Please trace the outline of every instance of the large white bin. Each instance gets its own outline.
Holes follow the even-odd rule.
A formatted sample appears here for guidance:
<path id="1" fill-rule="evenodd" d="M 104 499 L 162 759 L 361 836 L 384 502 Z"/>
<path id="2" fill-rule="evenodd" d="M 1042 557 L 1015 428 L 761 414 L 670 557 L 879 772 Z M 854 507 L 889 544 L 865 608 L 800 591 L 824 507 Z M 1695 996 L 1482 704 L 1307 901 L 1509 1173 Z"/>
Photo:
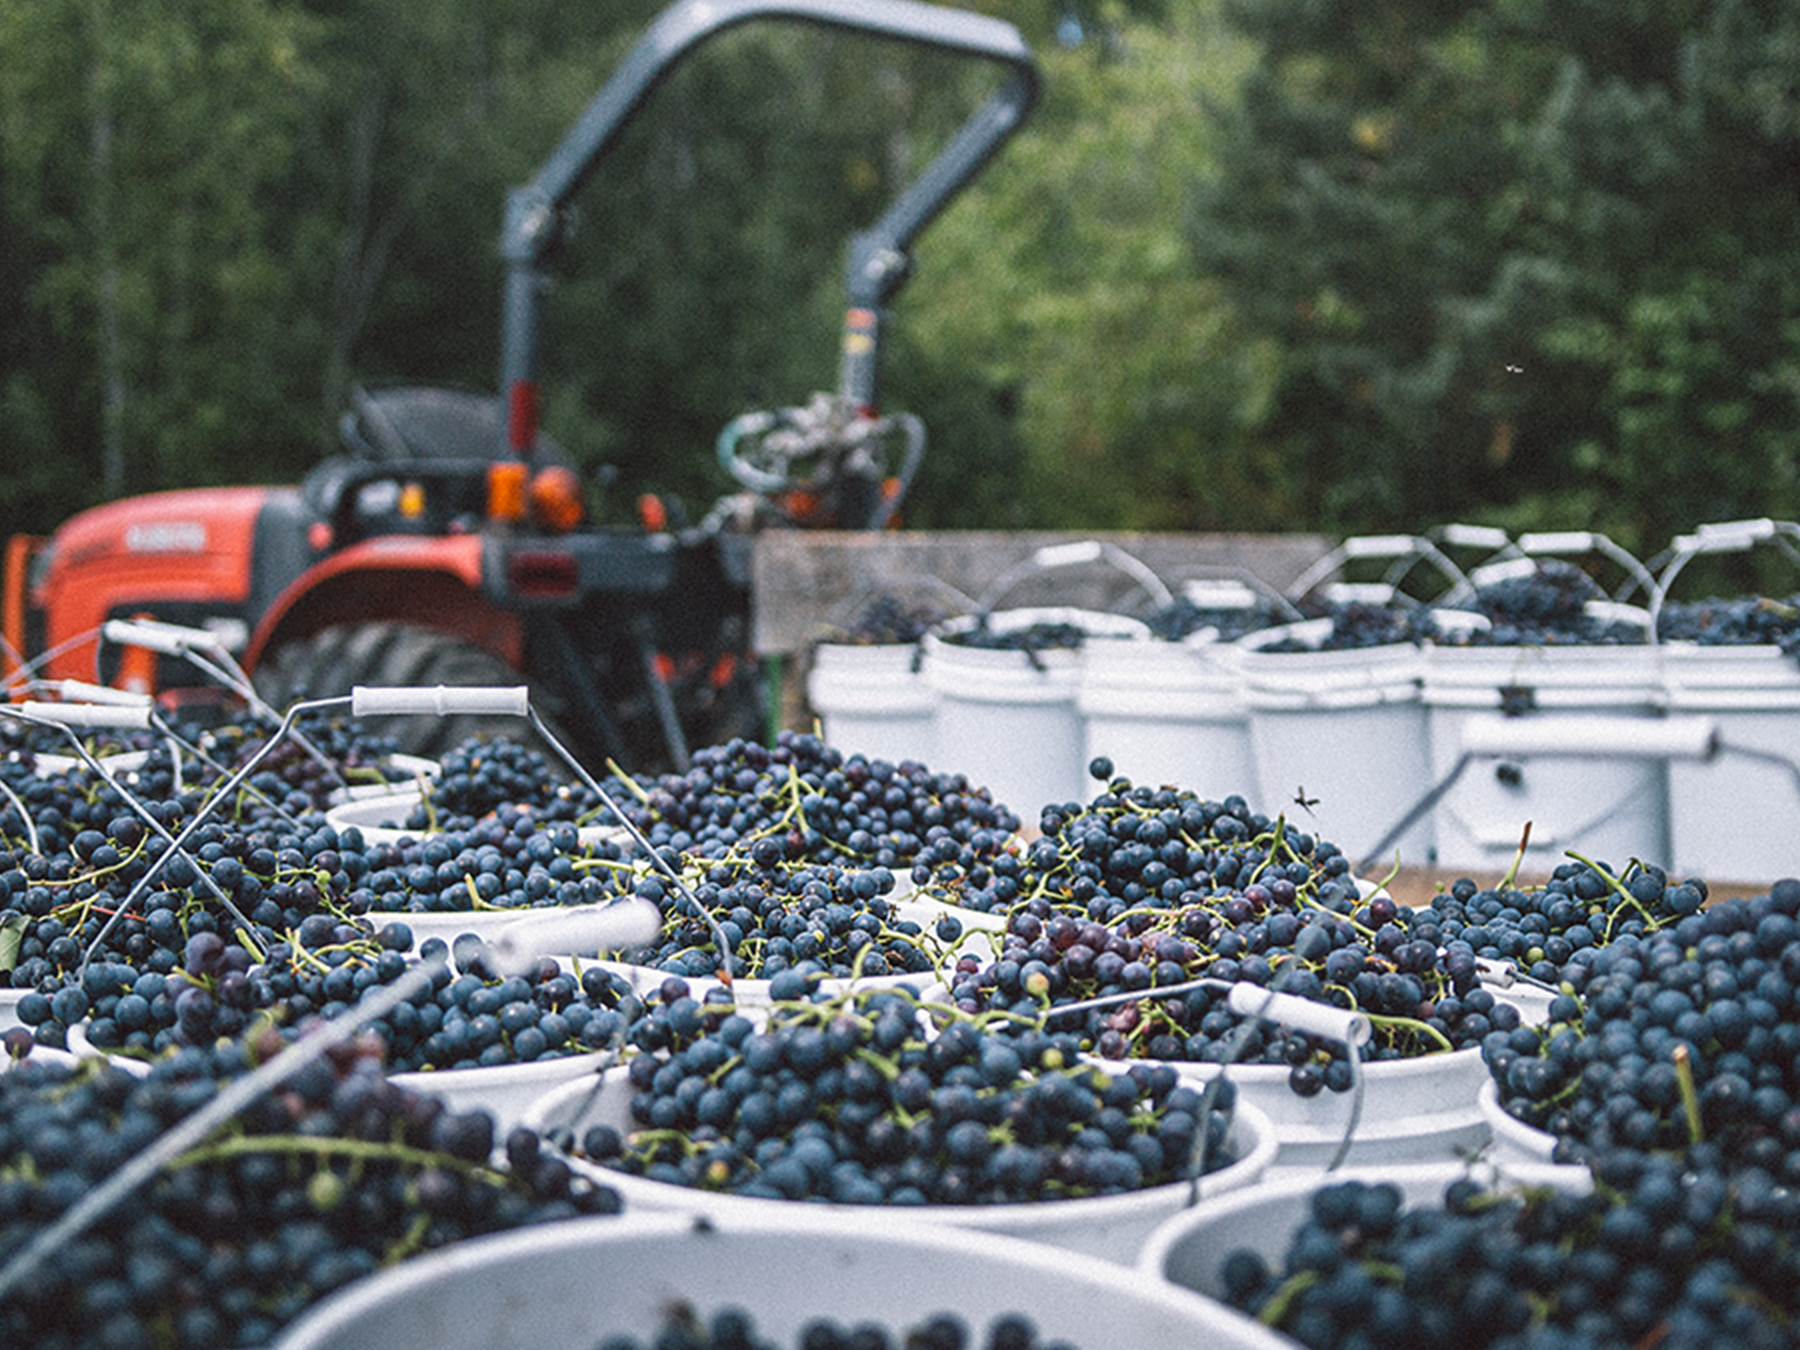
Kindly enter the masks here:
<path id="1" fill-rule="evenodd" d="M 1258 793 L 1248 711 L 1241 693 L 1236 647 L 1218 642 L 1097 642 L 1086 652 L 1077 698 L 1084 729 L 1086 760 L 1104 756 L 1113 762 L 1116 772 L 1137 784 L 1177 786 L 1218 801 L 1235 794 L 1249 797 Z"/>
<path id="2" fill-rule="evenodd" d="M 909 760 L 935 766 L 938 755 L 936 739 L 936 695 L 923 674 L 924 653 L 920 644 L 820 644 L 814 648 L 812 668 L 807 681 L 808 702 L 819 717 L 825 743 L 847 754 L 856 753 L 897 764 Z"/>
<path id="3" fill-rule="evenodd" d="M 1223 1305 L 1132 1270 L 1125 1262 L 1097 1261 L 1025 1241 L 934 1226 L 893 1213 L 872 1224 L 863 1216 L 834 1215 L 809 1205 L 754 1216 L 720 1215 L 703 1224 L 679 1214 L 640 1214 L 578 1220 L 460 1243 L 347 1287 L 298 1319 L 277 1341 L 277 1350 L 585 1350 L 621 1333 L 648 1345 L 672 1308 L 688 1307 L 704 1320 L 725 1306 L 744 1310 L 762 1338 L 792 1346 L 813 1319 L 883 1323 L 896 1339 L 937 1312 L 951 1311 L 967 1322 L 978 1344 L 985 1344 L 988 1326 L 999 1315 L 1020 1311 L 1032 1317 L 1042 1343 L 1055 1342 L 1091 1350 L 1122 1346 L 1138 1350 L 1292 1350 L 1293 1343 Z"/>
<path id="4" fill-rule="evenodd" d="M 1016 632 L 1039 623 L 1069 623 L 1088 634 L 1081 647 L 1025 651 L 967 646 L 951 640 L 975 625 L 971 617 L 951 621 L 925 637 L 925 677 L 937 699 L 936 769 L 965 774 L 972 783 L 989 787 L 994 799 L 1032 825 L 1045 805 L 1087 800 L 1092 795 L 1086 771 L 1085 734 L 1077 702 L 1085 656 L 1098 643 L 1148 639 L 1148 628 L 1136 619 L 1109 613 L 1052 607 L 1015 609 L 989 616 L 994 632 Z"/>
<path id="5" fill-rule="evenodd" d="M 1551 733 L 1559 721 L 1591 733 L 1596 717 L 1619 720 L 1620 753 L 1546 754 L 1517 759 L 1472 758 L 1435 806 L 1436 862 L 1444 868 L 1503 871 L 1513 864 L 1527 822 L 1532 826 L 1523 871 L 1529 875 L 1548 874 L 1570 850 L 1620 868 L 1633 858 L 1667 867 L 1670 855 L 1667 760 L 1629 752 L 1633 721 L 1664 715 L 1659 647 L 1642 646 L 1432 647 L 1425 662 L 1423 694 L 1430 740 L 1430 783 L 1441 781 L 1455 770 L 1467 747 L 1465 729 L 1473 718 L 1487 718 L 1525 702 L 1529 709 L 1518 713 Z"/>

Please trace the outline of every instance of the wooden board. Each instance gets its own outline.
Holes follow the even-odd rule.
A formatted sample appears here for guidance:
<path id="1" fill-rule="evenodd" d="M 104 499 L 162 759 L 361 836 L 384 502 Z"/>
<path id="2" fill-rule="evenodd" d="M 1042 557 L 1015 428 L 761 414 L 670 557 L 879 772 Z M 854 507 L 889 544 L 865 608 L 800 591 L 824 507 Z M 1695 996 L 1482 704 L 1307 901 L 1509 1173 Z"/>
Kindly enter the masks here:
<path id="1" fill-rule="evenodd" d="M 1014 569 L 1024 569 L 1004 597 L 1007 604 L 1064 604 L 1093 608 L 1140 608 L 1145 597 L 1125 569 L 1103 563 L 1042 569 L 1024 566 L 1040 547 L 1094 539 L 1115 547 L 1145 565 L 1172 590 L 1187 578 L 1245 573 L 1281 592 L 1334 543 L 1318 535 L 1166 534 L 969 531 L 822 532 L 766 531 L 755 539 L 752 551 L 753 647 L 766 655 L 802 655 L 833 628 L 850 622 L 865 603 L 883 594 L 942 593 L 943 585 L 976 600 Z"/>

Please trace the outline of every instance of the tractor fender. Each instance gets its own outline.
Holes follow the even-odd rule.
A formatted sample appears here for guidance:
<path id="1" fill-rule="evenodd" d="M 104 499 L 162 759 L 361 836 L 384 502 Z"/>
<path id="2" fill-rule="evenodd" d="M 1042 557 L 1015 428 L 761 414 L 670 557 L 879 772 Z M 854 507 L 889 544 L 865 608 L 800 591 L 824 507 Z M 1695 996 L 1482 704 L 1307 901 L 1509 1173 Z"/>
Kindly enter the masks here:
<path id="1" fill-rule="evenodd" d="M 242 660 L 246 670 L 253 672 L 265 654 L 331 626 L 398 621 L 451 633 L 483 648 L 517 669 L 523 661 L 523 625 L 518 615 L 497 607 L 482 592 L 484 540 L 477 534 L 442 536 L 386 535 L 358 542 L 307 569 L 280 593 L 253 630 Z"/>

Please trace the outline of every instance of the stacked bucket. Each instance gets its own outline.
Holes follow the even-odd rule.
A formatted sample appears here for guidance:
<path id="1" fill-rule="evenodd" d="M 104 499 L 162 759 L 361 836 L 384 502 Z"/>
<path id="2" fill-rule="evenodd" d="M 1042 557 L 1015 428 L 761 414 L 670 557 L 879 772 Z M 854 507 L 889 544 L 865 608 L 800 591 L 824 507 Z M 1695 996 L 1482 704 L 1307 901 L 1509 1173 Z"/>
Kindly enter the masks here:
<path id="1" fill-rule="evenodd" d="M 1265 814 L 1284 813 L 1374 868 L 1420 864 L 1475 873 L 1503 872 L 1519 857 L 1528 875 L 1551 871 L 1569 852 L 1621 866 L 1635 857 L 1686 874 L 1755 882 L 1794 870 L 1784 843 L 1800 826 L 1800 665 L 1772 641 L 1744 646 L 1664 638 L 1657 618 L 1683 591 L 1694 558 L 1767 551 L 1800 566 L 1800 526 L 1764 520 L 1703 525 L 1645 564 L 1593 531 L 1507 535 L 1477 527 L 1348 539 L 1280 596 L 1242 575 L 1175 579 L 1176 595 L 1113 545 L 1093 542 L 1042 550 L 915 642 L 872 646 L 820 644 L 808 688 L 827 740 L 841 750 L 967 774 L 1031 824 L 1042 807 L 1092 795 L 1086 765 L 1101 757 L 1132 782 L 1177 785 L 1213 798 L 1240 795 Z M 1614 578 L 1585 604 L 1585 616 L 1609 632 L 1606 642 L 1542 643 L 1497 633 L 1473 604 L 1483 589 L 1544 567 L 1574 567 Z M 1097 563 L 1131 574 L 1160 609 L 1125 614 L 1042 606 L 1000 610 L 996 600 L 1023 575 Z M 1414 609 L 1427 639 L 1337 648 L 1330 618 L 1302 620 L 1296 604 L 1335 601 Z M 1079 645 L 1036 649 L 964 640 L 979 627 L 996 636 L 1046 622 L 1075 626 L 1088 635 Z M 1246 633 L 1227 622 L 1172 632 L 1159 618 L 1182 606 L 1212 614 L 1251 613 L 1265 626 Z M 1773 825 L 1746 839 L 1738 812 L 1750 800 Z"/>

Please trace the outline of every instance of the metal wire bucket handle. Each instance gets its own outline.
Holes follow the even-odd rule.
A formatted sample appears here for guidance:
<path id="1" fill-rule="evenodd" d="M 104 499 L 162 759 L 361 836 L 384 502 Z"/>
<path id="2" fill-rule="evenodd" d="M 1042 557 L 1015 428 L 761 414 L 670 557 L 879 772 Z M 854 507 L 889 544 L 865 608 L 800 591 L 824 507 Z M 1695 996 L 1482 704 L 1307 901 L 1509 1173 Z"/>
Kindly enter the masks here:
<path id="1" fill-rule="evenodd" d="M 1100 540 L 1083 540 L 1041 546 L 1023 560 L 1004 571 L 980 596 L 975 611 L 984 617 L 992 613 L 999 600 L 1018 583 L 1040 571 L 1104 563 L 1129 576 L 1151 599 L 1158 608 L 1174 604 L 1174 596 L 1156 573 L 1140 560 L 1115 544 Z"/>

